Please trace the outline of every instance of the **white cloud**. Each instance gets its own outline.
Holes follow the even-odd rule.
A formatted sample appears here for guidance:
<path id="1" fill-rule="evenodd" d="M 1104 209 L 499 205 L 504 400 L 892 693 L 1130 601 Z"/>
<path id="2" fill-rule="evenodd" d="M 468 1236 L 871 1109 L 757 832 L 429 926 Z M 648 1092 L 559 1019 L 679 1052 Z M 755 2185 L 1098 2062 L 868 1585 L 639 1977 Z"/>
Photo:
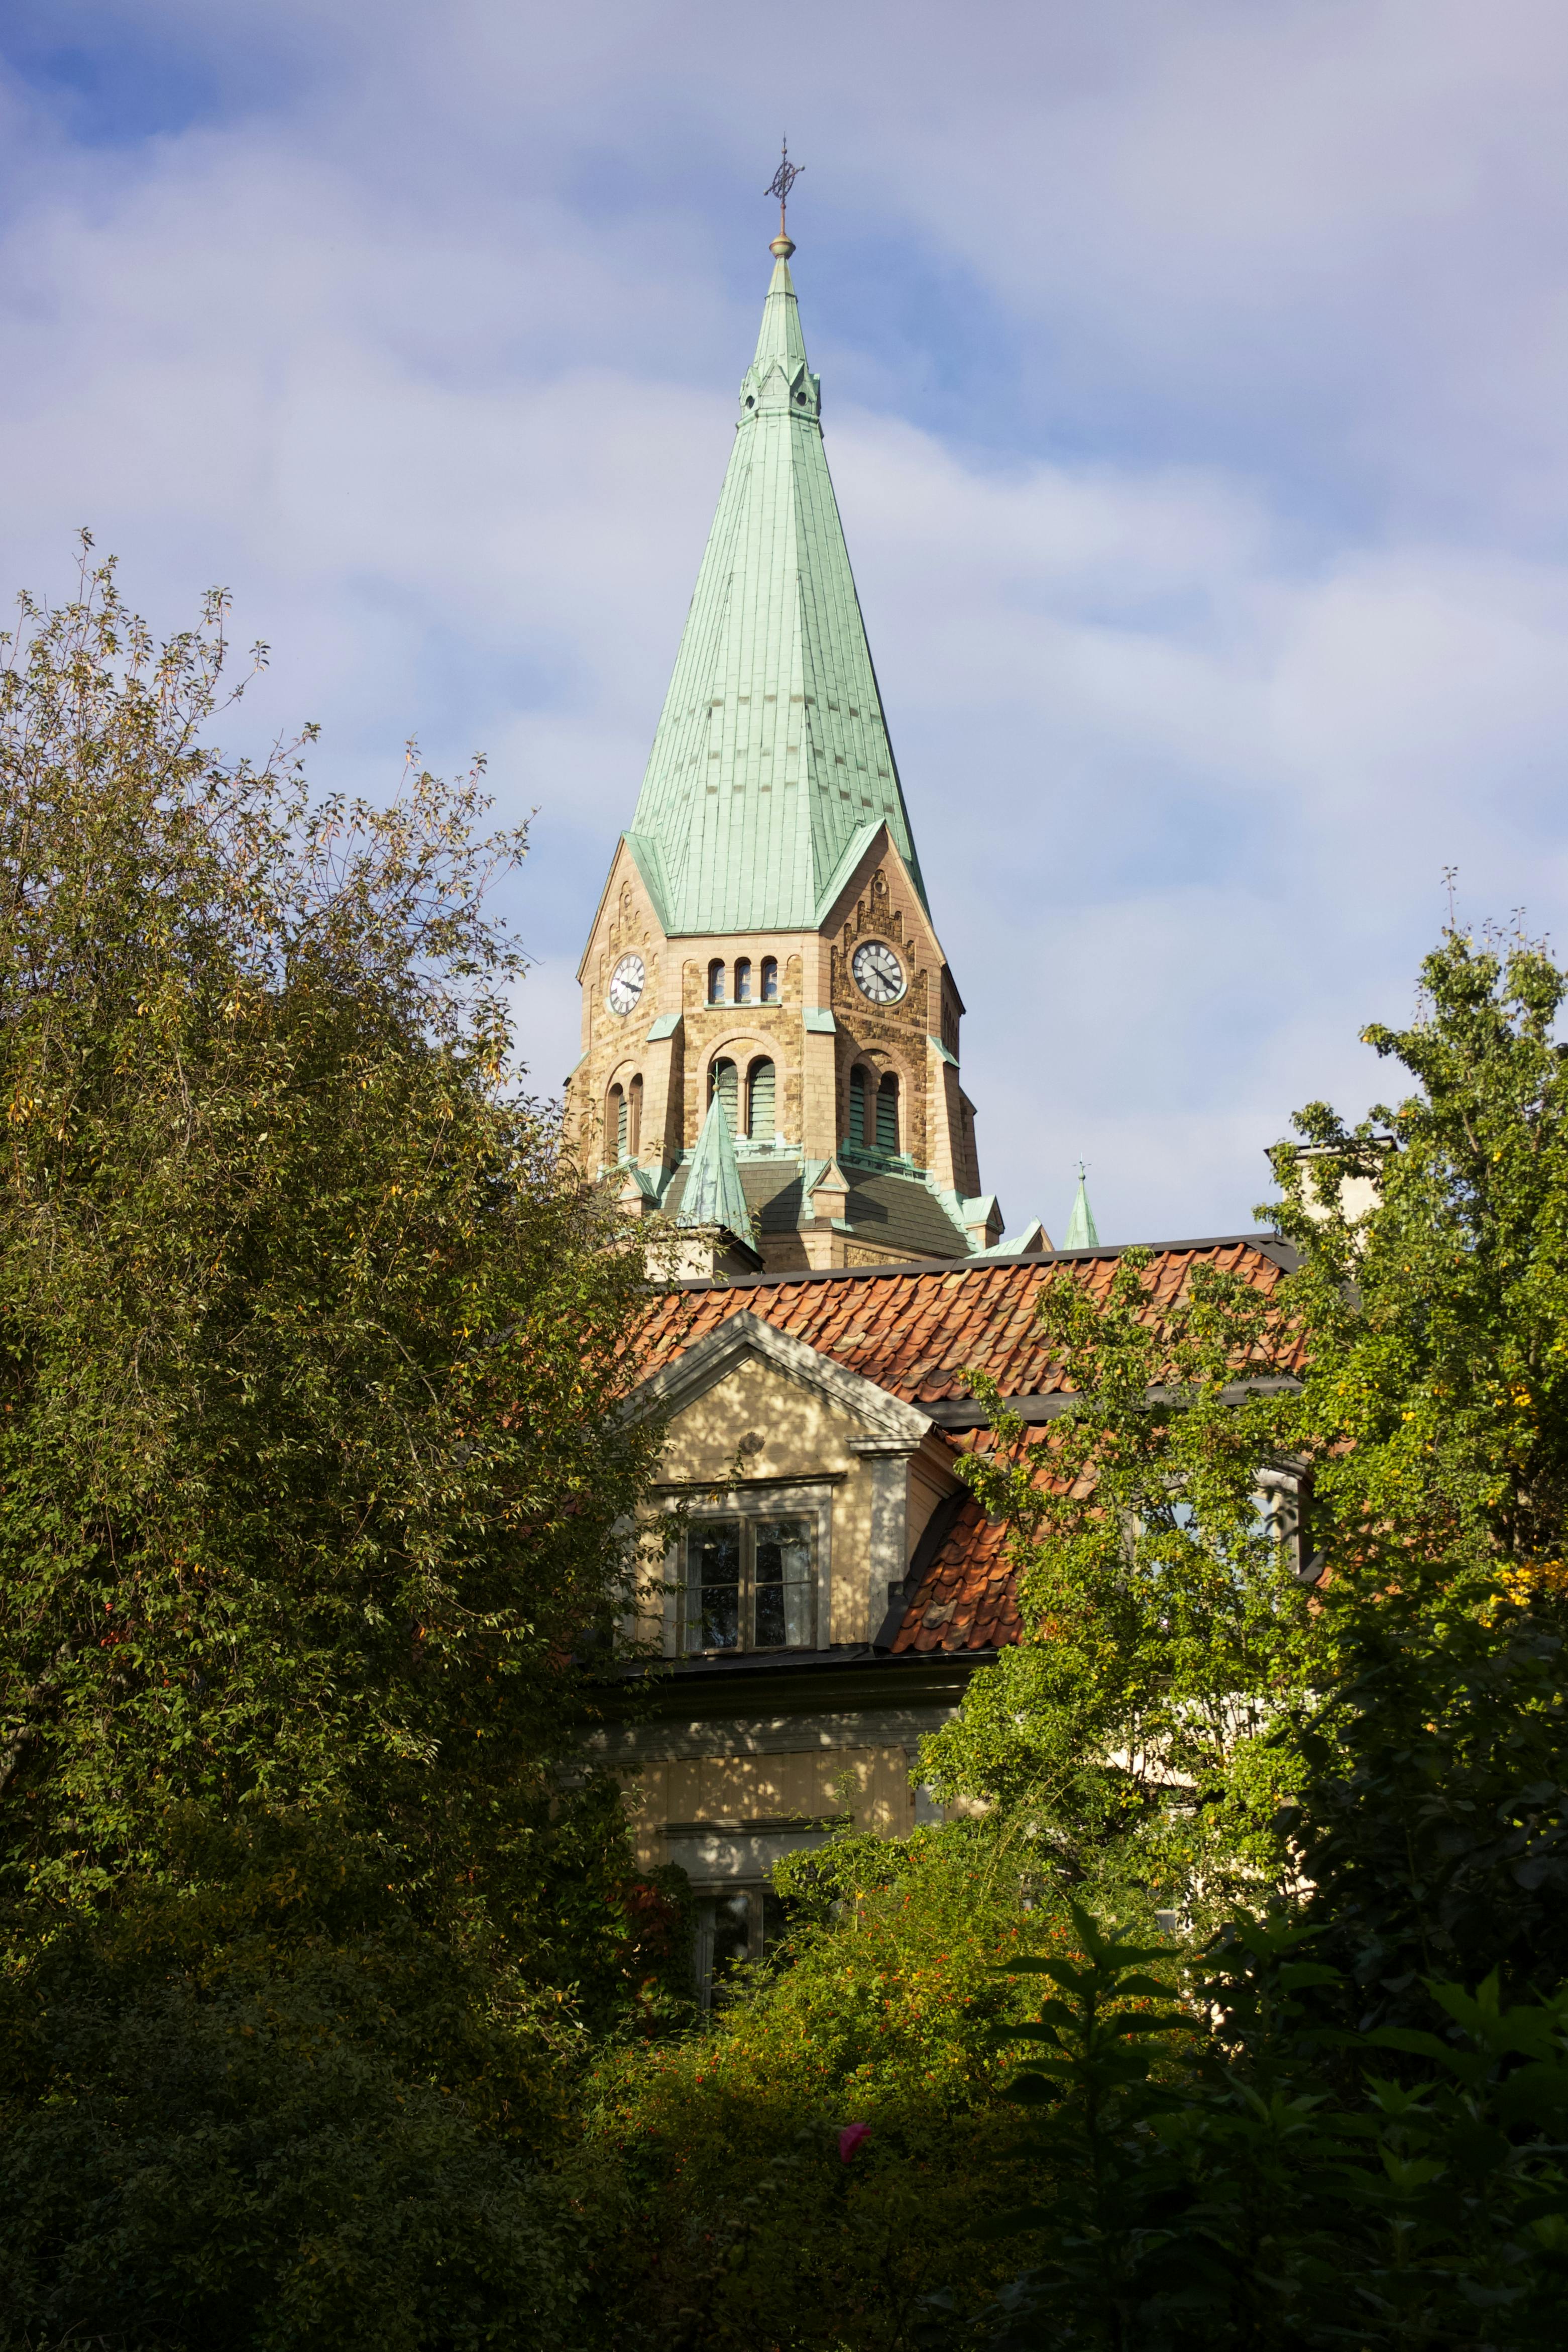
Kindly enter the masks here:
<path id="1" fill-rule="evenodd" d="M 385 790 L 409 731 L 446 766 L 485 744 L 505 817 L 540 812 L 512 910 L 539 963 L 519 999 L 529 1062 L 549 1084 L 576 1057 L 575 961 L 617 830 L 628 820 L 718 485 L 766 266 L 759 182 L 781 107 L 806 162 L 798 275 L 812 354 L 826 370 L 829 446 L 938 921 L 969 1004 L 965 1079 L 980 1106 L 986 1176 L 1014 1216 L 1062 1221 L 1081 1152 L 1108 1234 L 1236 1225 L 1265 1182 L 1261 1151 L 1301 1099 L 1342 1092 L 1353 1109 L 1390 1083 L 1354 1040 L 1366 1017 L 1401 1015 L 1456 863 L 1466 906 L 1561 923 L 1568 881 L 1563 821 L 1567 309 L 1560 278 L 1568 163 L 1558 132 L 1568 26 L 1539 0 L 1479 14 L 1454 0 L 1160 1 L 795 11 L 788 37 L 712 5 L 340 9 L 282 5 L 265 28 L 153 0 L 81 14 L 173 47 L 209 87 L 188 128 L 86 140 L 16 85 L 2 93 L 12 156 L 0 228 L 1 425 L 13 457 L 5 558 L 12 579 L 63 589 L 72 527 L 89 520 L 162 626 L 181 622 L 209 578 L 236 589 L 238 627 L 272 639 L 275 667 L 244 719 L 252 732 L 322 719 L 321 780 Z M 277 46 L 259 76 L 246 43 Z"/>

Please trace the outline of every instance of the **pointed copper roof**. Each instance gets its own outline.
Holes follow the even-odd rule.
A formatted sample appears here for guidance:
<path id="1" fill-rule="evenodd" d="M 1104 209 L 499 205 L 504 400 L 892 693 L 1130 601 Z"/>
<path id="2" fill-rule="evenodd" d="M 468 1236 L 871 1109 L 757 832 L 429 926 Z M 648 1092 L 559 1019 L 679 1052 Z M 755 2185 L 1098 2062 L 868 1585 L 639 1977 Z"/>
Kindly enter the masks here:
<path id="1" fill-rule="evenodd" d="M 1071 1214 L 1064 1247 L 1069 1250 L 1099 1246 L 1100 1239 L 1087 1193 L 1084 1169 L 1080 1165 L 1080 1182 Z"/>
<path id="2" fill-rule="evenodd" d="M 727 1116 L 720 1095 L 716 1091 L 710 1103 L 689 1165 L 676 1223 L 683 1227 L 720 1227 L 742 1241 L 750 1242 L 752 1232 L 751 1212 L 745 1194 Z"/>
<path id="3" fill-rule="evenodd" d="M 788 261 L 789 239 L 780 237 L 753 362 L 742 383 L 737 437 L 628 839 L 669 934 L 816 928 L 836 879 L 882 821 L 925 896 L 822 442 L 819 378 L 810 373 Z"/>

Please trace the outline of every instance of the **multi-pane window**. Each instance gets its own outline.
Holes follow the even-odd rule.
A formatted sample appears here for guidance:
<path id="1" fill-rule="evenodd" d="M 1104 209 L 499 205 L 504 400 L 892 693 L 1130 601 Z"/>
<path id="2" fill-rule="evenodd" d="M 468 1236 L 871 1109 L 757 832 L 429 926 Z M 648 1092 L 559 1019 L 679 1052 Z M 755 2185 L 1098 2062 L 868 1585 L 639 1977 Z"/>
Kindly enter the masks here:
<path id="1" fill-rule="evenodd" d="M 707 1002 L 713 1004 L 723 1004 L 726 1001 L 726 967 L 723 961 L 715 959 L 709 965 Z"/>
<path id="2" fill-rule="evenodd" d="M 681 1648 L 687 1653 L 811 1647 L 814 1635 L 812 1524 L 807 1517 L 737 1516 L 697 1520 L 685 1538 L 685 1570 L 682 1591 Z"/>
<path id="3" fill-rule="evenodd" d="M 752 965 L 749 958 L 737 959 L 735 969 L 735 1002 L 738 1003 L 750 1003 L 752 996 Z"/>
<path id="4" fill-rule="evenodd" d="M 1176 1490 L 1168 1493 L 1160 1510 L 1133 1516 L 1130 1531 L 1134 1538 L 1158 1537 L 1168 1528 L 1222 1560 L 1239 1552 L 1237 1548 L 1261 1541 L 1299 1582 L 1316 1583 L 1322 1572 L 1322 1557 L 1312 1551 L 1306 1523 L 1305 1500 L 1301 1482 L 1291 1474 L 1265 1472 L 1251 1499 L 1249 1522 L 1235 1523 L 1228 1519 L 1207 1531 L 1193 1503 Z"/>
<path id="5" fill-rule="evenodd" d="M 763 1003 L 777 1003 L 779 999 L 778 962 L 774 957 L 763 958 L 760 972 L 760 998 Z"/>

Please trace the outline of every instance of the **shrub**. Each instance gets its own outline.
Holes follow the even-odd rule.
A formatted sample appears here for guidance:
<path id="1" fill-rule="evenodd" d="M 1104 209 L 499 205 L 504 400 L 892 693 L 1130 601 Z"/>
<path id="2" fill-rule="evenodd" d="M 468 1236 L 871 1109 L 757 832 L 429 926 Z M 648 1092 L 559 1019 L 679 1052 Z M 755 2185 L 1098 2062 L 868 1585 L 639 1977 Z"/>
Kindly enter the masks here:
<path id="1" fill-rule="evenodd" d="M 1019 2126 L 995 2095 L 1005 2070 L 1007 2031 L 1030 2000 L 1004 1972 L 1012 1955 L 1072 1946 L 1072 1931 L 1054 1909 L 1026 1909 L 1029 1847 L 977 1824 L 957 1824 L 897 1843 L 848 1834 L 779 1868 L 779 1883 L 795 1906 L 796 1927 L 779 1959 L 745 1973 L 731 2001 L 706 2029 L 664 2045 L 618 2050 L 594 2074 L 575 2193 L 610 2221 L 613 2242 L 599 2259 L 592 2289 L 607 2347 L 842 2347 L 888 2352 L 930 2323 L 934 2295 L 973 2309 L 1007 2264 L 977 2243 L 977 2225 L 1007 2193 Z"/>

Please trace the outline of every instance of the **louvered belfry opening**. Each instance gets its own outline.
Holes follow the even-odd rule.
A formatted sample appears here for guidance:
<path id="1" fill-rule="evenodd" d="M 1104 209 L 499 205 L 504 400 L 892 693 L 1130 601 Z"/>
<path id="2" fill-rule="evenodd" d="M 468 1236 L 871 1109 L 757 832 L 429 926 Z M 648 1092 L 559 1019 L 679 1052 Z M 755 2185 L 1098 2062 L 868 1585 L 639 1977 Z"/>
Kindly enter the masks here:
<path id="1" fill-rule="evenodd" d="M 877 1091 L 875 1111 L 875 1140 L 877 1149 L 894 1153 L 899 1150 L 899 1114 L 898 1080 L 894 1073 L 888 1072 L 881 1078 Z"/>
<path id="2" fill-rule="evenodd" d="M 628 1139 L 628 1106 L 623 1087 L 618 1083 L 611 1087 L 607 1105 L 606 1133 L 613 1144 L 615 1155 L 618 1159 L 626 1157 Z"/>
<path id="3" fill-rule="evenodd" d="M 775 1135 L 776 1069 L 772 1059 L 761 1058 L 751 1064 L 747 1087 L 747 1133 L 752 1142 L 771 1143 Z"/>
<path id="4" fill-rule="evenodd" d="M 738 1074 L 736 1063 L 731 1058 L 724 1057 L 716 1060 L 711 1066 L 709 1077 L 709 1101 L 716 1096 L 723 1105 L 732 1135 L 738 1133 Z"/>
<path id="5" fill-rule="evenodd" d="M 859 1066 L 854 1066 L 850 1072 L 850 1107 L 847 1141 L 852 1145 L 860 1145 L 866 1140 L 867 1088 L 865 1070 Z"/>
<path id="6" fill-rule="evenodd" d="M 643 1081 L 641 1075 L 632 1076 L 628 1092 L 628 1141 L 626 1149 L 634 1159 L 641 1153 Z"/>

